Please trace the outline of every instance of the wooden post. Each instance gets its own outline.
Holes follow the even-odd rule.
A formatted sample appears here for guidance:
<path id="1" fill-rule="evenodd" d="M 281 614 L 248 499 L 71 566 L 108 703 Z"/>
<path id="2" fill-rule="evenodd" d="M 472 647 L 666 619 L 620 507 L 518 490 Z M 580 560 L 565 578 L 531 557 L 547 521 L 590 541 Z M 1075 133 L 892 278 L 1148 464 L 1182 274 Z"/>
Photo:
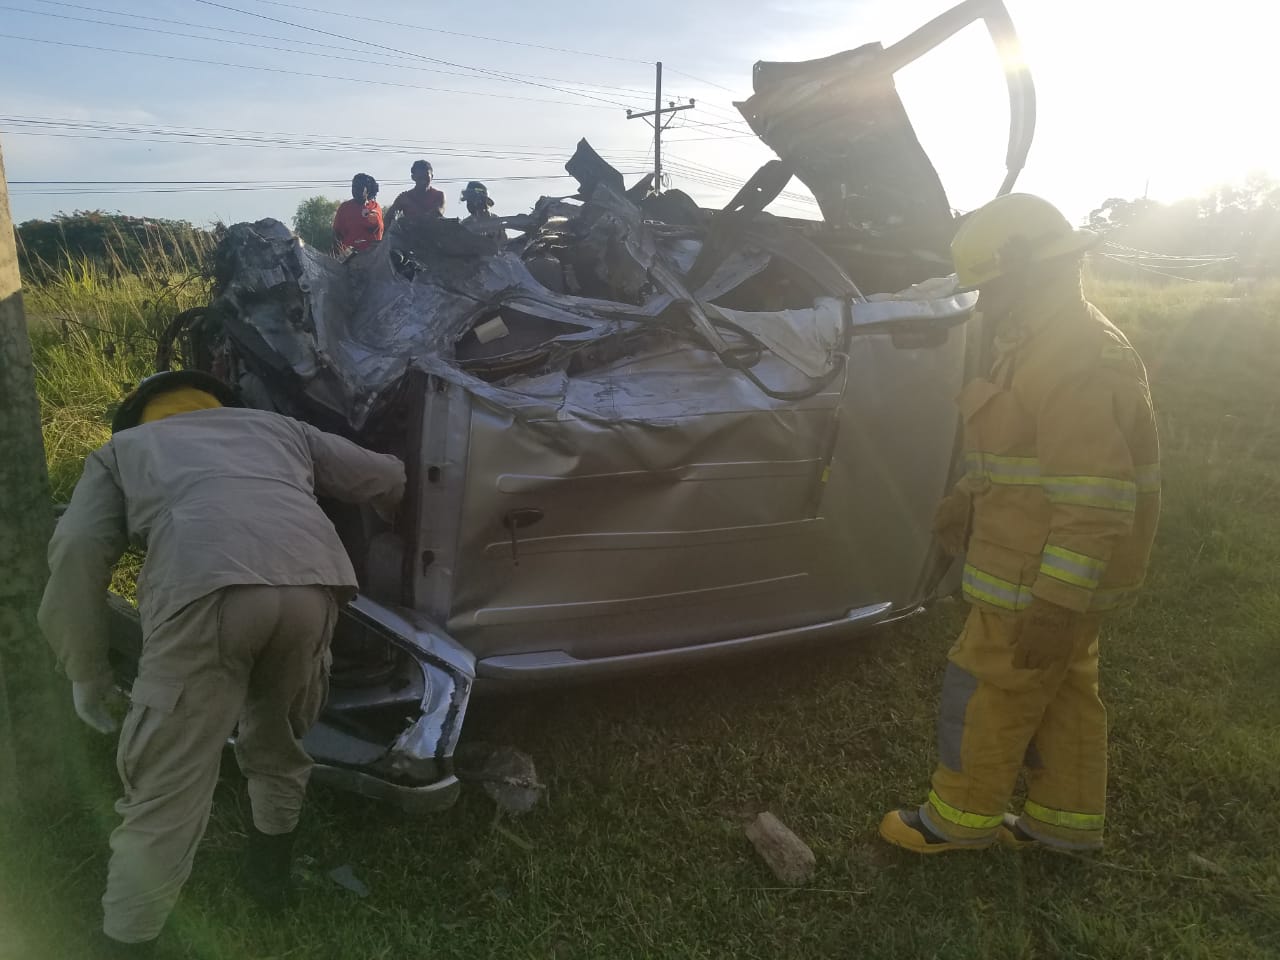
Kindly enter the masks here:
<path id="1" fill-rule="evenodd" d="M 31 679 L 33 663 L 46 664 L 35 616 L 47 574 L 45 552 L 52 529 L 52 513 L 31 350 L 23 306 L 14 229 L 10 213 L 3 157 L 0 153 L 0 451 L 0 593 L 0 803 L 8 805 L 18 801 L 18 758 L 24 754 L 14 720 L 33 699 L 30 686 L 16 682 L 20 673 Z"/>
<path id="2" fill-rule="evenodd" d="M 662 84 L 663 66 L 661 61 L 655 63 L 655 106 L 652 112 L 636 113 L 628 108 L 627 119 L 652 119 L 651 123 L 654 130 L 654 179 L 652 191 L 655 195 L 662 193 L 662 169 L 661 136 L 664 129 L 676 113 L 694 108 L 694 102 L 691 98 L 689 104 L 677 105 L 673 100 L 668 107 L 662 107 Z"/>
<path id="3" fill-rule="evenodd" d="M 662 91 L 662 61 L 655 63 L 656 70 L 654 120 L 654 170 L 655 176 L 653 188 L 654 194 L 661 194 L 662 188 L 661 135 L 663 130 Z"/>

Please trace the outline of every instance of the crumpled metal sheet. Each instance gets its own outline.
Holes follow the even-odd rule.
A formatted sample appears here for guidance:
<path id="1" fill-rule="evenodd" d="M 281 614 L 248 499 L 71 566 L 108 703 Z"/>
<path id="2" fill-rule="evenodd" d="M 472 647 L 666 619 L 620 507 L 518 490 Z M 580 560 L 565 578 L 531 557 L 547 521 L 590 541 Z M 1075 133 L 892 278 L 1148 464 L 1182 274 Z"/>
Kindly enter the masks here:
<path id="1" fill-rule="evenodd" d="M 830 369 L 840 345 L 844 303 L 834 298 L 821 298 L 813 308 L 800 311 L 751 312 L 708 306 L 708 310 L 747 330 L 768 347 L 772 354 L 809 378 L 818 379 Z"/>
<path id="2" fill-rule="evenodd" d="M 542 198 L 527 217 L 504 220 L 526 234 L 499 252 L 453 220 L 395 221 L 382 241 L 341 263 L 302 244 L 280 223 L 269 220 L 232 226 L 217 253 L 215 300 L 211 310 L 247 361 L 241 384 L 259 402 L 359 431 L 394 397 L 407 372 L 417 370 L 440 377 L 494 406 L 532 422 L 577 417 L 608 423 L 702 413 L 728 402 L 733 408 L 765 410 L 822 382 L 844 361 L 839 339 L 848 333 L 841 312 L 864 301 L 848 274 L 813 243 L 765 213 L 717 233 L 713 248 L 705 251 L 710 220 L 678 196 L 667 203 L 678 223 L 662 223 L 645 218 L 659 198 L 635 198 L 615 171 L 582 140 L 570 164 L 583 186 L 578 198 Z M 787 309 L 743 310 L 778 288 L 783 302 L 807 289 L 806 303 Z M 782 286 L 756 283 L 734 310 L 715 303 L 752 280 L 776 275 Z M 625 399 L 636 390 L 663 394 L 657 414 L 651 396 L 634 405 Z M 725 333 L 726 321 L 752 339 Z M 644 386 L 632 381 L 642 367 Z"/>
<path id="3" fill-rule="evenodd" d="M 259 380 L 298 388 L 310 402 L 359 431 L 412 367 L 443 377 L 502 407 L 527 415 L 560 416 L 568 406 L 578 415 L 610 417 L 581 396 L 571 403 L 563 366 L 569 355 L 611 337 L 624 342 L 653 334 L 656 319 L 673 305 L 675 294 L 656 290 L 649 276 L 653 271 L 679 273 L 694 261 L 701 243 L 683 227 L 658 236 L 629 201 L 602 183 L 575 215 L 586 222 L 586 238 L 580 246 L 608 265 L 605 274 L 638 302 L 558 294 L 537 280 L 515 252 L 443 255 L 441 241 L 431 255 L 416 260 L 413 277 L 406 277 L 398 257 L 424 234 L 396 234 L 342 264 L 305 246 L 276 220 L 232 226 L 219 254 L 219 284 L 214 310 L 237 344 L 253 357 Z M 695 296 L 713 300 L 766 268 L 770 258 L 763 250 L 743 249 L 726 258 Z M 488 345 L 479 361 L 463 356 L 467 333 L 477 324 L 496 315 L 514 317 L 509 335 Z M 540 360 L 544 374 L 492 382 L 469 371 L 478 365 L 517 366 L 524 360 Z M 550 200 L 537 212 L 546 224 L 576 211 Z M 702 361 L 724 373 L 715 357 Z M 524 327 L 534 327 L 538 337 L 526 337 Z"/>
<path id="4" fill-rule="evenodd" d="M 937 173 L 915 135 L 878 42 L 828 57 L 799 63 L 758 62 L 753 71 L 754 96 L 736 105 L 753 130 L 790 166 L 813 193 L 828 224 L 878 239 L 882 246 L 905 250 L 925 249 L 945 259 L 954 224 L 946 194 Z"/>

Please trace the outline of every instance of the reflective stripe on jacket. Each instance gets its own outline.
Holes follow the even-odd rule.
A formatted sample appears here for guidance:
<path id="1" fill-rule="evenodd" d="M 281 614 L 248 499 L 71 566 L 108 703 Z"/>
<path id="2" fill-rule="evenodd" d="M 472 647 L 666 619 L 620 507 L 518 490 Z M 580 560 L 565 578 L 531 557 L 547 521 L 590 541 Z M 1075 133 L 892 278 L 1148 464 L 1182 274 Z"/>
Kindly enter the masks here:
<path id="1" fill-rule="evenodd" d="M 1144 364 L 1122 333 L 1083 298 L 1076 280 L 1064 297 L 1046 289 L 1033 328 L 998 359 L 989 378 L 970 381 L 959 398 L 965 422 L 966 474 L 960 485 L 973 495 L 973 523 L 963 578 L 963 590 L 972 603 L 1004 611 L 1024 610 L 1035 596 L 1075 611 L 1104 611 L 1123 605 L 1143 582 L 1160 507 L 1160 467 L 1157 431 Z"/>

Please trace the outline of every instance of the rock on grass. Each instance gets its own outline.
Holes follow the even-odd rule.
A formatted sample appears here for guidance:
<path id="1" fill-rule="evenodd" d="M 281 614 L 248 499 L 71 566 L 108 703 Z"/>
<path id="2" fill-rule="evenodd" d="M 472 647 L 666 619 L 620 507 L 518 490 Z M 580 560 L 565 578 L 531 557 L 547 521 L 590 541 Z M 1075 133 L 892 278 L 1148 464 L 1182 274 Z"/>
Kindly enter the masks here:
<path id="1" fill-rule="evenodd" d="M 780 882 L 789 886 L 801 886 L 813 876 L 817 860 L 811 849 L 792 831 L 771 813 L 766 811 L 757 815 L 745 828 L 746 834 L 756 850 Z"/>

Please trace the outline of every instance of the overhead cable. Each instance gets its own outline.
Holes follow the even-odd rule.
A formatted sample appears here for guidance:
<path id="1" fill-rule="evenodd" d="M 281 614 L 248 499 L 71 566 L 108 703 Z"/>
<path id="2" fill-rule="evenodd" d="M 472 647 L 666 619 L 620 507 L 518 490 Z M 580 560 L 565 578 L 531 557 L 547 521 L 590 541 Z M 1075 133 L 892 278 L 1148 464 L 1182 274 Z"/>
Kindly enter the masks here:
<path id="1" fill-rule="evenodd" d="M 626 104 L 565 88 L 528 80 L 522 80 L 503 72 L 468 65 L 419 54 L 383 44 L 273 17 L 221 3 L 216 0 L 193 0 L 203 5 L 236 13 L 346 41 L 388 51 L 421 60 L 473 71 L 477 74 L 490 76 L 546 88 L 558 92 L 579 96 L 613 106 L 625 108 Z"/>
<path id="2" fill-rule="evenodd" d="M 335 80 L 381 86 L 527 102 L 550 104 L 597 110 L 615 109 L 590 103 L 523 97 L 500 93 L 418 85 L 385 80 L 344 76 L 293 70 L 259 65 L 242 64 L 197 58 L 130 50 L 24 36 L 5 33 L 0 33 L 0 38 L 72 48 L 158 59 L 174 62 L 181 62 L 249 70 L 317 79 Z"/>
<path id="3" fill-rule="evenodd" d="M 318 183 L 312 182 L 289 184 L 261 184 L 246 182 L 240 184 L 230 183 L 223 185 L 129 186 L 94 188 L 62 186 L 53 188 L 23 189 L 11 191 L 11 196 L 81 196 L 194 193 L 295 191 L 316 190 Z M 522 176 L 487 176 L 486 181 L 492 182 L 569 180 L 576 179 L 567 174 Z M 438 183 L 466 183 L 467 177 L 434 179 Z M 625 176 L 640 176 L 644 171 L 624 171 Z M 336 181 L 333 186 L 347 186 L 349 181 Z"/>
<path id="4" fill-rule="evenodd" d="M 489 74 L 476 74 L 477 68 L 463 64 L 468 72 L 460 73 L 455 71 L 370 60 L 271 46 L 248 41 L 238 41 L 215 37 L 200 37 L 177 32 L 11 6 L 4 6 L 0 8 L 34 15 L 193 39 L 204 40 L 302 55 L 319 56 L 381 66 L 391 66 L 452 76 L 481 79 Z M 351 51 L 350 43 L 335 44 L 230 28 L 141 14 L 137 14 L 57 0 L 33 0 L 39 3 L 71 9 L 100 13 L 132 19 L 253 38 L 257 40 L 272 40 L 329 50 Z M 494 79 L 503 82 L 524 82 L 528 79 L 543 80 L 591 88 L 600 91 L 614 91 L 636 96 L 649 97 L 649 91 L 540 75 L 511 73 Z M 377 54 L 405 59 L 421 59 L 418 55 L 398 54 Z"/>
<path id="5" fill-rule="evenodd" d="M 361 21 L 484 41 L 539 49 L 576 55 L 623 62 L 652 65 L 652 61 L 582 50 L 554 46 L 530 42 L 460 32 L 440 28 L 375 18 L 362 15 Z M 327 10 L 274 0 L 259 0 L 265 4 L 349 20 L 350 12 Z"/>
<path id="6" fill-rule="evenodd" d="M 666 67 L 672 72 L 708 86 L 714 87 L 732 94 L 736 92 L 732 89 L 719 83 L 698 77 L 673 67 Z"/>

